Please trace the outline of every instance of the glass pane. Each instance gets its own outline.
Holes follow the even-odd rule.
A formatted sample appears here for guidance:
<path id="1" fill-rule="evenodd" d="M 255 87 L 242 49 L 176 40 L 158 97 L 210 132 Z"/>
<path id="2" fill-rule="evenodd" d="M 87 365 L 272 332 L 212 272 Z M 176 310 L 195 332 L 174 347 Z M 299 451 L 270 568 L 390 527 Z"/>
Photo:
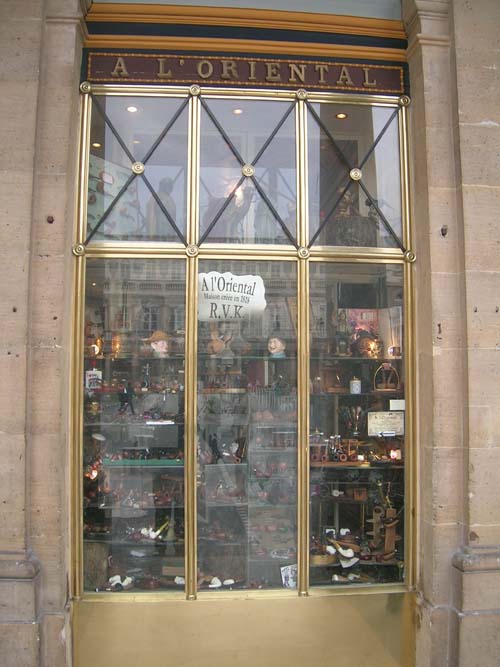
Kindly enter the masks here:
<path id="1" fill-rule="evenodd" d="M 295 587 L 297 566 L 296 541 L 297 411 L 296 311 L 297 303 L 295 263 L 259 261 L 200 261 L 199 287 L 198 364 L 198 442 L 199 452 L 198 475 L 198 546 L 199 588 L 209 590 Z"/>
<path id="2" fill-rule="evenodd" d="M 90 144 L 88 210 L 88 233 L 93 230 L 105 214 L 104 219 L 93 236 L 92 241 L 107 240 L 127 240 L 177 242 L 181 240 L 172 223 L 185 235 L 186 225 L 187 164 L 188 142 L 188 117 L 187 106 L 176 116 L 184 103 L 183 99 L 104 96 L 97 98 L 97 102 L 104 112 L 130 155 L 125 150 L 95 104 L 92 114 Z M 132 174 L 131 165 L 134 161 L 143 161 L 159 139 L 167 126 L 173 123 L 146 162 L 144 174 L 165 210 L 160 206 L 141 176 L 136 177 L 118 200 L 117 195 Z M 110 212 L 106 213 L 110 204 L 114 204 Z"/>
<path id="3" fill-rule="evenodd" d="M 402 239 L 398 120 L 393 108 L 329 104 L 314 104 L 313 108 L 320 120 L 321 126 L 310 111 L 308 117 L 308 168 L 310 235 L 316 245 L 327 245 L 361 247 L 397 247 L 397 242 L 387 227 L 391 227 L 396 237 Z M 360 184 L 350 179 L 349 172 L 352 167 L 361 167 L 363 184 L 368 194 L 361 188 Z"/>
<path id="4" fill-rule="evenodd" d="M 310 420 L 310 484 L 310 585 L 348 585 L 396 582 L 403 579 L 405 418 L 403 349 L 403 267 L 391 265 L 338 265 L 313 263 L 311 267 L 310 332 L 311 339 Z"/>
<path id="5" fill-rule="evenodd" d="M 287 244 L 291 242 L 283 227 L 289 230 L 292 238 L 296 238 L 296 175 L 295 152 L 295 123 L 293 110 L 285 119 L 290 103 L 270 101 L 240 100 L 207 100 L 210 110 L 245 164 L 252 164 L 255 168 L 255 177 L 266 197 L 262 196 L 249 178 L 240 183 L 242 176 L 241 165 L 207 111 L 202 109 L 201 126 L 201 143 L 200 236 L 210 242 Z M 239 187 L 216 223 L 212 223 L 239 182 Z M 273 214 L 265 198 L 269 200 L 283 224 Z"/>
<path id="6" fill-rule="evenodd" d="M 89 260 L 87 264 L 86 283 L 84 372 L 83 491 L 84 590 L 118 591 L 131 589 L 135 591 L 182 587 L 184 582 L 184 382 L 185 272 L 183 260 Z"/>

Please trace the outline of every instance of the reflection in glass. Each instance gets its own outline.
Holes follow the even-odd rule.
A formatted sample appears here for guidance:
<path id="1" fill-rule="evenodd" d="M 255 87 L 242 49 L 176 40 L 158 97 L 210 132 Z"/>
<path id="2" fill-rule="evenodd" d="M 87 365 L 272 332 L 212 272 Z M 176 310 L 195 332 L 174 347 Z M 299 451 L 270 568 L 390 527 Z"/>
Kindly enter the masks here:
<path id="1" fill-rule="evenodd" d="M 139 98 L 106 96 L 96 98 L 91 120 L 88 199 L 87 206 L 88 231 L 93 241 L 106 240 L 128 240 L 180 242 L 186 229 L 187 154 L 188 150 L 187 107 L 183 107 L 184 100 L 172 98 Z M 145 162 L 144 176 L 133 177 L 131 166 L 135 161 Z M 132 114 L 128 109 L 137 109 Z"/>
<path id="2" fill-rule="evenodd" d="M 310 284 L 311 359 L 310 398 L 310 577 L 311 585 L 347 585 L 401 582 L 403 575 L 405 421 L 403 347 L 403 267 L 391 265 L 338 265 L 313 263 L 311 267 Z"/>
<path id="3" fill-rule="evenodd" d="M 208 100 L 202 112 L 201 125 L 201 175 L 200 202 L 201 238 L 210 242 L 257 243 L 290 244 L 296 237 L 296 198 L 295 123 L 292 105 L 288 102 L 240 100 Z M 242 165 L 239 158 L 246 164 L 254 165 L 256 186 L 251 178 L 242 178 Z M 235 109 L 242 113 L 235 114 Z"/>
<path id="4" fill-rule="evenodd" d="M 296 287 L 295 264 L 284 262 L 211 261 L 200 263 L 199 288 L 198 365 L 198 584 L 200 589 L 257 588 L 295 588 L 297 567 L 296 520 L 297 428 L 296 351 Z"/>
<path id="5" fill-rule="evenodd" d="M 386 107 L 330 104 L 313 104 L 308 116 L 308 159 L 310 235 L 316 245 L 363 247 L 397 247 L 402 234 L 401 213 L 401 194 L 399 160 L 399 140 L 397 114 L 394 109 Z M 361 167 L 362 175 L 361 184 L 350 179 L 349 172 L 354 167 Z M 345 114 L 346 118 L 339 118 L 339 109 Z M 318 116 L 320 124 L 313 114 Z"/>
<path id="6" fill-rule="evenodd" d="M 184 578 L 184 310 L 185 278 L 184 263 L 179 260 L 116 260 L 88 260 L 86 276 L 85 338 L 84 370 L 83 493 L 84 590 L 114 591 L 129 590 L 136 591 L 183 587 Z"/>

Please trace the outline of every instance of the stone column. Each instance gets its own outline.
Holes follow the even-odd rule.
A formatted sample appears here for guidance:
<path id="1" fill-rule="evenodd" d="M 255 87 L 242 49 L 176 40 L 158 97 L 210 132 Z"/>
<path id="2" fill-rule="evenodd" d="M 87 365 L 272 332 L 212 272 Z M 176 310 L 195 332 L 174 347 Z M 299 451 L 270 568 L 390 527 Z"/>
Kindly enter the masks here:
<path id="1" fill-rule="evenodd" d="M 408 57 L 410 70 L 412 172 L 413 218 L 417 257 L 416 274 L 418 381 L 418 547 L 417 666 L 438 667 L 455 664 L 456 618 L 454 611 L 452 556 L 463 542 L 465 509 L 463 475 L 466 459 L 467 425 L 465 407 L 467 382 L 465 340 L 464 292 L 465 278 L 462 219 L 457 206 L 455 99 L 451 53 L 449 0 L 408 0 L 403 3 L 403 15 L 409 39 Z"/>
<path id="2" fill-rule="evenodd" d="M 44 665 L 54 667 L 66 664 L 65 630 L 68 568 L 66 549 L 69 489 L 65 485 L 68 441 L 64 406 L 67 402 L 70 280 L 70 249 L 74 216 L 71 205 L 75 184 L 74 150 L 77 144 L 79 63 L 81 58 L 80 7 L 78 0 L 3 0 L 0 12 L 0 71 L 2 132 L 1 151 L 0 205 L 2 213 L 1 276 L 2 341 L 0 345 L 2 424 L 0 428 L 0 658 L 3 667 Z"/>
<path id="3" fill-rule="evenodd" d="M 499 211 L 500 199 L 500 85 L 500 13 L 496 0 L 404 0 L 403 9 L 409 40 L 408 53 L 412 96 L 413 200 L 418 259 L 417 276 L 417 305 L 419 365 L 419 561 L 417 637 L 417 666 L 493 667 L 499 664 L 500 626 L 500 541 L 500 417 L 498 388 L 500 331 Z"/>

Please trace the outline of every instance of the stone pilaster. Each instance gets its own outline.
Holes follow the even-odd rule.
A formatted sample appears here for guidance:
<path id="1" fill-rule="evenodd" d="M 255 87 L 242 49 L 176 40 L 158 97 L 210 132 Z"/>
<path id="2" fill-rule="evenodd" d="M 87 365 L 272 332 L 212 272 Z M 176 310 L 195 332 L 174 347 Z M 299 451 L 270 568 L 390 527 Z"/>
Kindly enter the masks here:
<path id="1" fill-rule="evenodd" d="M 420 259 L 429 275 L 418 279 L 417 299 L 419 311 L 425 315 L 426 303 L 433 331 L 419 325 L 420 391 L 432 383 L 432 397 L 420 401 L 420 424 L 432 415 L 431 425 L 420 431 L 420 576 L 419 587 L 421 617 L 417 638 L 417 665 L 493 666 L 498 664 L 500 619 L 498 599 L 500 591 L 500 498 L 500 419 L 498 383 L 500 360 L 497 356 L 500 343 L 500 272 L 498 267 L 500 184 L 498 161 L 500 150 L 500 61 L 500 15 L 495 0 L 409 0 L 403 3 L 409 42 L 409 58 L 413 105 L 412 129 L 414 153 L 414 214 Z"/>
<path id="2" fill-rule="evenodd" d="M 451 49 L 451 18 L 449 0 L 409 0 L 403 3 L 403 12 L 409 40 L 408 54 L 411 88 L 411 141 L 413 156 L 413 218 L 418 262 L 416 273 L 418 379 L 419 469 L 418 473 L 419 519 L 417 654 L 416 664 L 420 667 L 454 665 L 456 658 L 456 615 L 454 607 L 454 574 L 451 564 L 452 556 L 463 542 L 465 514 L 464 472 L 467 458 L 467 423 L 465 406 L 467 388 L 465 310 L 465 269 L 461 212 L 457 203 L 457 178 L 455 165 L 457 144 L 454 110 L 456 104 Z"/>

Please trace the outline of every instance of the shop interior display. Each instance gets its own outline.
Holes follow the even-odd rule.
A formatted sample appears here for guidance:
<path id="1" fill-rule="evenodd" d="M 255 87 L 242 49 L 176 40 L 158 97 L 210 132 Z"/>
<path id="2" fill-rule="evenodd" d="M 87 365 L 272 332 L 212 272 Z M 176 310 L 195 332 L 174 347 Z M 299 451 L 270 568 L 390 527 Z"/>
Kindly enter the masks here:
<path id="1" fill-rule="evenodd" d="M 402 336 L 401 277 L 398 270 L 389 271 L 384 267 L 360 274 L 350 266 L 343 270 L 328 267 L 321 286 L 317 281 L 317 297 L 311 303 L 311 374 L 309 451 L 310 455 L 310 577 L 311 585 L 385 583 L 401 581 L 403 577 L 404 536 L 404 408 L 404 380 L 402 354 Z"/>
<path id="2" fill-rule="evenodd" d="M 184 293 L 182 268 L 175 263 L 147 266 L 142 262 L 118 262 L 89 265 L 85 341 L 84 378 L 85 402 L 83 432 L 83 503 L 84 581 L 86 590 L 153 590 L 184 585 L 184 333 L 183 327 Z"/>
<path id="3" fill-rule="evenodd" d="M 196 289 L 196 276 L 187 279 L 185 259 L 134 256 L 128 259 L 97 257 L 86 260 L 83 446 L 83 540 L 84 588 L 88 591 L 184 590 L 186 516 L 195 516 L 198 590 L 297 588 L 298 474 L 305 494 L 309 472 L 310 584 L 320 586 L 386 583 L 403 581 L 405 427 L 402 268 L 385 260 L 333 261 L 340 247 L 366 250 L 403 248 L 397 109 L 383 106 L 346 105 L 306 102 L 307 134 L 304 146 L 307 216 L 297 210 L 297 167 L 295 100 L 238 100 L 200 97 L 199 223 L 195 254 L 207 243 L 225 244 L 224 250 L 198 256 L 197 332 L 185 331 L 186 294 Z M 189 237 L 187 208 L 190 161 L 187 157 L 188 98 L 143 98 L 132 106 L 118 95 L 93 100 L 87 214 L 89 247 L 102 241 L 174 243 L 183 257 Z M 187 389 L 196 393 L 196 440 L 190 436 L 189 452 L 196 455 L 196 508 L 185 508 L 185 336 L 196 334 L 196 385 Z M 309 304 L 309 341 L 298 340 L 298 320 L 306 298 Z M 298 348 L 308 349 L 310 376 L 298 378 Z M 307 258 L 308 294 L 298 294 L 298 265 Z M 309 414 L 298 414 L 298 399 L 309 391 Z M 145 158 L 144 170 L 130 177 L 129 163 Z M 309 471 L 297 466 L 307 448 Z M 229 259 L 228 243 L 238 249 L 239 258 Z M 240 251 L 252 243 L 252 261 Z"/>
<path id="4" fill-rule="evenodd" d="M 296 588 L 297 582 L 297 401 L 295 296 L 291 279 L 292 266 L 281 263 L 261 263 L 260 276 L 250 275 L 256 269 L 253 262 L 234 262 L 227 273 L 227 263 L 214 266 L 220 270 L 201 275 L 208 292 L 200 291 L 202 303 L 206 294 L 211 304 L 217 304 L 219 296 L 225 299 L 228 309 L 221 319 L 210 317 L 220 313 L 215 307 L 199 308 L 198 343 L 198 547 L 199 589 L 226 589 Z M 245 292 L 249 295 L 236 298 L 246 306 L 232 318 L 230 306 L 234 290 Z M 222 291 L 213 290 L 211 285 L 218 285 Z M 231 288 L 230 295 L 224 288 L 225 284 Z"/>
<path id="5" fill-rule="evenodd" d="M 286 269 L 274 268 L 274 277 L 245 275 L 253 267 L 237 265 L 241 273 L 199 274 L 209 284 L 214 274 L 223 286 L 250 285 L 249 309 L 219 318 L 211 302 L 199 308 L 197 368 L 197 554 L 199 590 L 290 588 L 297 587 L 297 448 L 307 446 L 310 462 L 310 582 L 314 586 L 401 582 L 403 576 L 405 421 L 401 277 L 399 268 L 373 267 L 361 272 L 353 265 L 312 267 L 310 311 L 310 433 L 307 443 L 299 442 L 297 427 L 297 353 L 295 300 Z M 86 591 L 182 589 L 185 583 L 184 404 L 185 347 L 183 277 L 175 263 L 162 264 L 141 279 L 141 270 L 125 263 L 89 266 L 90 283 L 85 334 L 83 452 L 83 530 Z M 269 287 L 258 296 L 255 285 L 260 281 Z M 206 297 L 217 301 L 217 289 Z"/>
<path id="6" fill-rule="evenodd" d="M 199 437 L 198 554 L 200 573 L 199 587 L 215 588 L 227 585 L 241 588 L 296 587 L 297 554 L 296 546 L 297 404 L 295 380 L 295 358 L 285 356 L 282 349 L 284 341 L 278 344 L 274 335 L 267 340 L 245 340 L 243 349 L 232 355 L 227 354 L 228 340 L 219 352 L 210 351 L 199 354 Z M 202 339 L 204 326 L 199 326 Z"/>

